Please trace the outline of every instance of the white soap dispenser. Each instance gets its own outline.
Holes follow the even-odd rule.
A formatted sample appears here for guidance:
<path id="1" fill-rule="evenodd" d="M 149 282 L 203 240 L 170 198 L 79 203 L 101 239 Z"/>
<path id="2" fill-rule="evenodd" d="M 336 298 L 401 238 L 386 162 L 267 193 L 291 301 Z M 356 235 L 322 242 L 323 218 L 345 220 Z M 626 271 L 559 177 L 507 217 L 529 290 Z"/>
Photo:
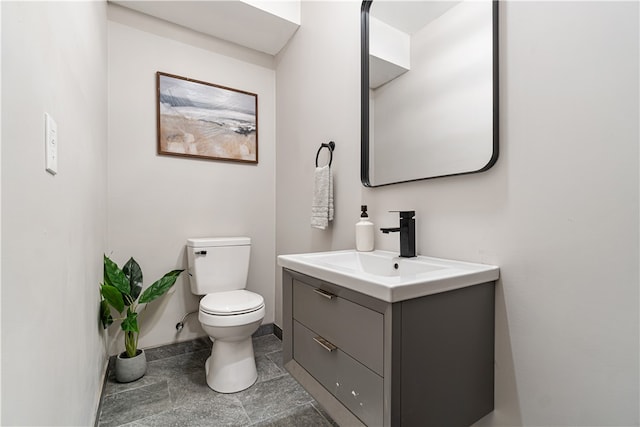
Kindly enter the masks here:
<path id="1" fill-rule="evenodd" d="M 367 205 L 361 205 L 361 212 L 362 210 L 360 221 L 356 225 L 356 251 L 373 251 L 374 247 L 374 224 L 369 220 L 367 212 Z"/>

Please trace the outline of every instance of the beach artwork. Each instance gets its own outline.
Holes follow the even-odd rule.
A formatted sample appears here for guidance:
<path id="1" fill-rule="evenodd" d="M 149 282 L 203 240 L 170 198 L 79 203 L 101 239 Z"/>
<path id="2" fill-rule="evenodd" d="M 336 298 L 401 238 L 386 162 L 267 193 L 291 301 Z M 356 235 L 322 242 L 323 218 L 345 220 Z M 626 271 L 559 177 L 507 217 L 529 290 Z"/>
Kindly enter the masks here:
<path id="1" fill-rule="evenodd" d="M 161 154 L 253 163 L 258 163 L 257 112 L 257 95 L 251 93 L 164 73 L 157 72 L 158 113 L 158 153 Z"/>

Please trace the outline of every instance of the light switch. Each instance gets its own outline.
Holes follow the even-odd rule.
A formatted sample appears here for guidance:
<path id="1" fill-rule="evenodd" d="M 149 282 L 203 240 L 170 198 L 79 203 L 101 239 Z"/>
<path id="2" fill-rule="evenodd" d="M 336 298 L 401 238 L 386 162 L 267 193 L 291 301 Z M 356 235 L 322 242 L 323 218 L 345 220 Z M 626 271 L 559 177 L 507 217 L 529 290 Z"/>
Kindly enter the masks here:
<path id="1" fill-rule="evenodd" d="M 46 165 L 46 171 L 54 175 L 57 173 L 58 157 L 58 148 L 57 125 L 51 116 L 47 113 L 45 113 L 45 143 Z"/>

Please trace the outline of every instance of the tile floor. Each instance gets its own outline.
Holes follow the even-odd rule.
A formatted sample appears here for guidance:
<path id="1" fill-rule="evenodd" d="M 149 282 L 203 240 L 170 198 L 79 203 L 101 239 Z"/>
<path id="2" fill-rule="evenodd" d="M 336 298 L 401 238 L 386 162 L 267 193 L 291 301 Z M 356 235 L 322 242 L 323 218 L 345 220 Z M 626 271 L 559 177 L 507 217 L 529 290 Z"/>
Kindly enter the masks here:
<path id="1" fill-rule="evenodd" d="M 208 338 L 147 350 L 148 368 L 144 377 L 135 382 L 122 384 L 115 382 L 112 368 L 103 392 L 101 411 L 98 422 L 98 427 L 124 426 L 128 427 L 161 426 L 337 426 L 310 395 L 282 367 L 282 343 L 275 335 L 269 334 L 253 338 L 258 374 L 257 383 L 246 390 L 232 394 L 221 394 L 209 389 L 205 381 L 204 362 L 210 354 L 211 345 Z"/>

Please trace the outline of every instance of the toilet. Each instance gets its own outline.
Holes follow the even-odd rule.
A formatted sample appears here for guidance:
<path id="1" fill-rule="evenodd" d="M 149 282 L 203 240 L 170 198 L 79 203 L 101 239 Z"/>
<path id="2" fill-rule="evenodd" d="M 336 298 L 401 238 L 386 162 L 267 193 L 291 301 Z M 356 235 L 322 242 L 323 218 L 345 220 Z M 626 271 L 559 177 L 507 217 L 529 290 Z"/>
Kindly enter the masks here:
<path id="1" fill-rule="evenodd" d="M 251 240 L 247 237 L 218 237 L 214 238 L 192 238 L 187 240 L 187 249 L 190 283 L 192 293 L 205 296 L 200 300 L 198 317 L 202 327 L 213 342 L 211 356 L 205 361 L 206 380 L 209 387 L 221 393 L 233 393 L 246 389 L 255 383 L 257 376 L 252 340 L 252 335 L 261 324 L 265 313 L 264 298 L 260 295 L 245 289 L 249 265 Z"/>

